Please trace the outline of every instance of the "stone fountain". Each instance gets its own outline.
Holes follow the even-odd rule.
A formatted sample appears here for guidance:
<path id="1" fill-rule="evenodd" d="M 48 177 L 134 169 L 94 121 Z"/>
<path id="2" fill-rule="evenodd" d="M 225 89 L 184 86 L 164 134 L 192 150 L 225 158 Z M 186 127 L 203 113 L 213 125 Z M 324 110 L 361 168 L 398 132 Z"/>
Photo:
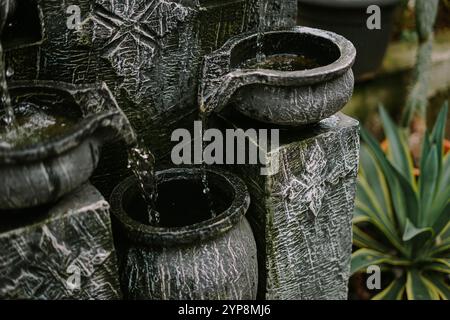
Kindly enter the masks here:
<path id="1" fill-rule="evenodd" d="M 213 250 L 225 258 L 224 245 L 226 239 L 246 248 L 239 250 L 241 265 L 250 270 L 247 277 L 232 275 L 244 294 L 236 295 L 222 283 L 232 269 L 227 269 L 202 292 L 182 297 L 210 297 L 211 288 L 222 293 L 217 298 L 255 298 L 257 281 L 258 297 L 264 299 L 346 299 L 351 249 L 351 224 L 359 150 L 358 123 L 338 112 L 352 96 L 353 76 L 351 69 L 355 56 L 352 44 L 336 34 L 313 29 L 295 27 L 297 0 L 139 0 L 125 3 L 119 0 L 73 0 L 71 11 L 59 0 L 15 0 L 15 10 L 10 16 L 3 38 L 7 66 L 15 70 L 10 79 L 11 90 L 34 90 L 38 93 L 50 86 L 54 92 L 63 92 L 82 111 L 86 104 L 95 115 L 83 117 L 78 136 L 95 138 L 79 156 L 93 155 L 87 175 L 95 186 L 70 181 L 62 193 L 42 191 L 46 197 L 33 197 L 16 200 L 33 208 L 21 209 L 23 219 L 10 215 L 0 225 L 0 250 L 5 258 L 0 279 L 0 297 L 50 298 L 118 298 L 124 290 L 126 298 L 175 298 L 183 292 L 162 291 L 158 261 L 173 261 L 178 254 L 189 259 L 197 249 L 190 250 L 194 240 L 207 241 L 195 244 L 204 250 Z M 170 167 L 171 133 L 176 128 L 191 128 L 200 108 L 206 108 L 213 119 L 211 125 L 222 130 L 229 128 L 280 128 L 280 146 L 274 149 L 256 145 L 267 161 L 280 163 L 280 171 L 262 177 L 258 165 L 233 166 L 228 168 L 234 175 L 213 172 L 217 177 L 217 200 L 223 192 L 238 210 L 234 213 L 223 208 L 217 218 L 181 227 L 180 232 L 189 230 L 188 237 L 164 235 L 165 230 L 141 226 L 127 216 L 140 209 L 123 210 L 130 201 L 123 198 L 134 182 L 127 179 L 118 186 L 111 198 L 116 223 L 113 230 L 119 261 L 115 260 L 109 220 L 109 206 L 102 196 L 109 197 L 113 189 L 128 175 L 125 149 L 132 145 L 135 137 L 128 128 L 128 121 L 157 157 L 160 169 Z M 110 283 L 111 291 L 98 293 L 86 290 L 76 296 L 55 288 L 52 294 L 36 295 L 31 278 L 24 282 L 24 289 L 7 290 L 18 276 L 8 263 L 17 253 L 10 244 L 18 239 L 29 239 L 23 250 L 40 262 L 46 256 L 63 257 L 78 253 L 75 261 L 101 261 L 97 264 L 85 263 L 83 271 L 88 284 Z M 244 68 L 242 62 L 256 55 L 258 34 L 262 34 L 264 55 L 300 54 L 317 60 L 318 65 L 309 70 L 284 71 Z M 117 268 L 125 279 L 132 279 L 138 267 L 147 263 L 151 268 L 145 270 L 150 290 L 134 285 L 118 289 Z M 39 148 L 42 152 L 58 156 L 64 152 L 59 148 L 82 148 L 81 140 L 71 135 L 57 148 Z M 25 156 L 0 151 L 0 162 L 26 167 Z M 99 157 L 96 142 L 110 136 L 103 128 L 120 135 L 120 141 L 107 143 Z M 91 235 L 92 243 L 73 241 L 73 231 L 84 229 Z M 48 239 L 54 246 L 35 249 L 38 239 Z M 252 202 L 247 214 L 253 234 L 243 216 L 248 206 L 245 188 Z M 58 204 L 42 207 L 37 198 L 44 203 L 59 198 Z M 60 263 L 64 275 L 76 267 Z M 177 174 L 192 179 L 192 169 Z M 157 174 L 167 178 L 174 174 L 171 170 Z M 104 112 L 113 119 L 96 120 Z M 258 274 L 253 256 L 257 247 Z M 105 82 L 98 88 L 85 84 Z M 63 244 L 71 244 L 73 250 L 65 251 Z M 1 217 L 12 211 L 2 207 Z M 25 21 L 29 30 L 17 25 Z M 211 237 L 201 238 L 202 230 Z M 106 271 L 95 272 L 95 265 Z M 218 232 L 217 225 L 227 227 Z M 35 278 L 46 279 L 44 273 Z M 12 202 L 9 195 L 3 202 Z M 101 216 L 87 215 L 92 211 Z M 6 170 L 15 177 L 14 170 Z M 53 265 L 44 270 L 55 270 Z"/>
<path id="2" fill-rule="evenodd" d="M 28 81 L 24 82 L 11 82 L 9 88 L 13 101 L 25 101 L 48 107 L 50 114 L 73 113 L 77 118 L 76 123 L 53 137 L 40 141 L 13 147 L 0 146 L 0 174 L 2 182 L 0 189 L 0 249 L 2 253 L 0 260 L 0 296 L 7 298 L 61 299 L 112 299 L 119 298 L 121 294 L 118 281 L 118 271 L 112 235 L 108 204 L 98 190 L 87 182 L 98 165 L 102 145 L 117 139 L 130 146 L 135 143 L 135 137 L 127 119 L 118 106 L 105 84 L 83 86 L 51 81 Z"/>
<path id="3" fill-rule="evenodd" d="M 136 142 L 134 131 L 105 83 L 77 85 L 54 81 L 28 80 L 9 82 L 8 87 L 2 87 L 3 93 L 7 90 L 14 112 L 14 120 L 9 128 L 2 121 L 0 151 L 0 175 L 2 182 L 0 190 L 0 297 L 12 299 L 116 299 L 121 297 L 116 256 L 112 235 L 108 204 L 99 191 L 88 182 L 99 163 L 102 146 L 113 141 L 121 141 L 124 145 L 133 146 Z M 3 25 L 13 29 L 15 24 L 24 20 L 14 18 L 16 12 L 22 12 L 23 4 L 10 1 L 2 1 L 0 7 Z M 15 30 L 8 30 L 4 36 L 13 40 L 13 44 L 5 40 L 5 47 L 16 46 L 27 46 L 32 38 L 10 35 Z M 9 106 L 2 99 L 2 108 Z M 25 10 L 23 14 L 28 15 L 29 11 Z"/>

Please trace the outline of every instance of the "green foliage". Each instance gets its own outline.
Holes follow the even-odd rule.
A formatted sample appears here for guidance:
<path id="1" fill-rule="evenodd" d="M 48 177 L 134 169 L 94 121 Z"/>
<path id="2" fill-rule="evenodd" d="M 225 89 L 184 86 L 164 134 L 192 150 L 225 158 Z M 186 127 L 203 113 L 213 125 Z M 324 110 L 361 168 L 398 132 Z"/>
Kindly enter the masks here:
<path id="1" fill-rule="evenodd" d="M 419 47 L 417 53 L 416 65 L 414 71 L 412 85 L 407 99 L 405 111 L 403 117 L 402 125 L 407 128 L 416 113 L 423 119 L 426 119 L 427 97 L 431 72 L 433 44 L 434 39 L 433 32 L 439 5 L 439 0 L 415 0 L 416 24 L 416 30 L 419 41 Z"/>
<path id="2" fill-rule="evenodd" d="M 414 173 L 414 166 L 404 131 L 397 127 L 383 108 L 379 109 L 389 146 L 387 153 L 383 152 L 378 143 L 366 130 L 362 129 L 362 137 L 365 142 L 361 151 L 361 165 L 357 191 L 354 221 L 354 243 L 359 249 L 352 255 L 352 274 L 366 269 L 369 265 L 380 265 L 384 271 L 392 271 L 395 280 L 374 299 L 401 299 L 405 297 L 409 299 L 450 299 L 450 288 L 446 282 L 450 269 L 450 154 L 444 155 L 444 139 L 448 107 L 447 103 L 443 108 L 432 132 L 427 132 L 424 140 L 419 168 L 420 172 L 418 179 Z"/>

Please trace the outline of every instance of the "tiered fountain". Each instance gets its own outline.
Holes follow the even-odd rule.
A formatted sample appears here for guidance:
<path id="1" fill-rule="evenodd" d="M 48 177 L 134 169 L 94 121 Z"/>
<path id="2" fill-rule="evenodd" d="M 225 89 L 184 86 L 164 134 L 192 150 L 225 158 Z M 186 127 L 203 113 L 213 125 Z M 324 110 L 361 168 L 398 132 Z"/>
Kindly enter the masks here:
<path id="1" fill-rule="evenodd" d="M 109 215 L 109 205 L 97 189 L 87 182 L 99 164 L 101 146 L 117 139 L 130 146 L 135 143 L 134 133 L 128 121 L 105 84 L 91 85 L 75 85 L 61 82 L 32 80 L 2 83 L 0 138 L 0 237 L 0 297 L 6 298 L 61 299 L 65 298 L 82 299 L 96 298 L 101 299 L 119 298 L 121 294 L 118 279 L 118 271 Z M 0 1 L 1 25 L 13 25 L 14 9 L 21 9 L 13 1 Z M 10 68 L 0 63 L 2 79 L 13 74 Z M 3 63 L 3 54 L 0 59 Z"/>
<path id="2" fill-rule="evenodd" d="M 75 0 L 82 14 L 82 24 L 73 29 L 68 29 L 65 9 L 59 1 L 33 1 L 23 10 L 23 0 L 16 0 L 16 8 L 8 34 L 14 31 L 14 23 L 24 20 L 24 14 L 44 35 L 29 31 L 29 45 L 17 45 L 17 39 L 7 45 L 6 66 L 15 70 L 10 86 L 13 99 L 58 111 L 71 109 L 78 118 L 68 132 L 48 134 L 50 139 L 23 146 L 14 139 L 7 150 L 0 149 L 1 175 L 10 175 L 10 185 L 0 198 L 2 217 L 20 207 L 23 219 L 10 215 L 6 222 L 0 222 L 0 251 L 5 258 L 17 256 L 9 252 L 18 230 L 34 230 L 21 250 L 33 255 L 43 236 L 52 240 L 51 247 L 39 248 L 39 258 L 67 256 L 77 251 L 77 260 L 87 270 L 81 280 L 81 289 L 91 298 L 118 297 L 117 283 L 111 280 L 111 292 L 97 294 L 86 289 L 96 281 L 101 281 L 107 271 L 97 273 L 95 266 L 110 272 L 120 265 L 121 291 L 126 299 L 251 299 L 257 298 L 296 299 L 346 298 L 351 248 L 351 222 L 359 146 L 357 122 L 338 112 L 352 96 L 354 48 L 347 40 L 333 33 L 306 28 L 295 28 L 297 0 L 166 1 Z M 218 128 L 281 128 L 280 147 L 255 146 L 269 163 L 280 163 L 280 170 L 261 177 L 259 165 L 227 167 L 233 174 L 217 168 L 176 168 L 153 173 L 153 160 L 162 168 L 169 166 L 170 136 L 174 128 L 192 128 L 192 120 L 198 119 L 198 110 Z M 66 291 L 51 290 L 59 295 L 38 291 L 31 279 L 17 283 L 17 275 L 26 272 L 42 283 L 46 281 L 45 272 L 33 272 L 25 261 L 13 269 L 6 259 L 0 266 L 0 297 L 74 297 Z M 110 201 L 115 222 L 113 232 L 119 260 L 117 264 L 110 257 L 114 255 L 110 237 L 107 202 L 80 197 L 74 189 L 92 175 L 91 180 Z M 123 180 L 128 172 L 125 155 L 135 140 L 112 96 L 116 98 L 144 145 L 152 150 L 156 158 L 144 148 L 131 149 L 131 167 L 137 176 Z M 120 133 L 125 144 L 112 144 L 104 150 L 97 170 L 92 174 L 98 160 L 98 144 L 112 132 Z M 37 81 L 13 84 L 14 80 L 31 79 L 66 81 L 75 85 Z M 67 269 L 57 269 L 52 258 L 43 268 L 67 276 Z M 53 202 L 65 194 L 55 208 L 23 209 Z M 78 84 L 105 81 L 112 93 L 104 85 L 92 89 Z M 102 219 L 80 214 L 89 211 L 102 212 Z M 37 225 L 31 217 L 39 211 L 45 212 Z M 74 162 L 86 175 L 71 174 Z M 47 217 L 65 212 L 57 224 Z M 84 253 L 93 248 L 103 248 L 93 257 Z M 95 187 L 81 186 L 82 197 Z M 77 232 L 86 232 L 90 235 L 74 241 Z M 51 188 L 40 188 L 39 183 L 49 186 L 48 181 L 59 182 Z M 12 187 L 28 192 L 11 194 Z"/>

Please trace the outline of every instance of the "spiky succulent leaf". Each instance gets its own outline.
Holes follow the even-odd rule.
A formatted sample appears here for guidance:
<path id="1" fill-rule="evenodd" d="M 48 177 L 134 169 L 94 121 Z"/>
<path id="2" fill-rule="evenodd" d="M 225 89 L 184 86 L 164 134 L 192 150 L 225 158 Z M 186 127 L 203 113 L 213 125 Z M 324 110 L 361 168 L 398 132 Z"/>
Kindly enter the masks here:
<path id="1" fill-rule="evenodd" d="M 442 300 L 449 300 L 450 298 L 450 287 L 445 281 L 444 277 L 441 275 L 433 273 L 426 276 L 433 285 L 434 285 L 435 289 Z"/>
<path id="2" fill-rule="evenodd" d="M 362 144 L 360 155 L 360 177 L 364 177 L 365 181 L 370 181 L 370 186 L 372 189 L 377 201 L 383 212 L 387 213 L 391 221 L 394 221 L 394 217 L 392 207 L 389 191 L 385 178 L 378 164 L 366 146 Z"/>
<path id="3" fill-rule="evenodd" d="M 440 298 L 434 287 L 422 274 L 421 272 L 415 269 L 411 269 L 413 270 L 408 271 L 407 275 L 406 286 L 406 292 L 408 300 L 436 300 Z"/>
<path id="4" fill-rule="evenodd" d="M 402 300 L 406 289 L 405 284 L 406 284 L 406 280 L 404 276 L 403 277 L 397 278 L 392 281 L 387 288 L 386 288 L 381 292 L 372 298 L 374 300 Z"/>
<path id="5" fill-rule="evenodd" d="M 396 218 L 402 235 L 406 224 L 406 219 L 409 217 L 411 221 L 415 222 L 418 214 L 418 208 L 417 197 L 413 189 L 406 180 L 391 164 L 386 157 L 375 139 L 362 127 L 361 134 L 363 139 L 367 144 L 368 147 L 377 161 L 388 183 L 389 188 L 394 208 Z"/>
<path id="6" fill-rule="evenodd" d="M 414 225 L 409 219 L 407 219 L 407 223 L 405 229 L 402 240 L 406 242 L 411 240 L 415 238 L 420 235 L 422 235 L 426 233 L 430 236 L 434 235 L 433 234 L 433 229 L 431 228 L 419 228 Z"/>
<path id="7" fill-rule="evenodd" d="M 372 265 L 380 265 L 385 264 L 393 266 L 408 266 L 410 263 L 406 260 L 397 258 L 397 257 L 384 253 L 375 250 L 363 248 L 359 250 L 352 254 L 351 271 L 351 275 L 359 271 L 365 271 L 366 268 Z"/>
<path id="8" fill-rule="evenodd" d="M 446 101 L 442 107 L 440 112 L 436 121 L 436 123 L 431 136 L 432 139 L 436 144 L 438 148 L 438 153 L 440 157 L 441 158 L 444 154 L 443 142 L 445 138 L 445 131 L 448 112 L 448 101 Z"/>
<path id="9" fill-rule="evenodd" d="M 404 136 L 404 133 L 399 130 L 386 111 L 383 107 L 379 107 L 380 114 L 383 125 L 387 140 L 389 141 L 389 154 L 391 161 L 393 165 L 414 188 L 416 183 L 415 181 L 413 161 L 407 142 Z"/>
<path id="10" fill-rule="evenodd" d="M 393 229 L 389 224 L 385 224 L 380 217 L 380 214 L 373 211 L 368 206 L 363 200 L 360 199 L 364 197 L 357 196 L 354 221 L 359 221 L 357 222 L 365 221 L 370 223 L 384 235 L 385 237 L 397 250 L 406 254 L 402 245 L 401 240 L 396 231 L 396 229 Z M 358 187 L 359 192 L 356 193 L 360 195 L 361 187 Z M 360 180 L 357 185 L 360 186 Z"/>
<path id="11" fill-rule="evenodd" d="M 354 244 L 362 248 L 352 255 L 352 274 L 363 270 L 371 265 L 378 265 L 385 270 L 401 270 L 405 274 L 397 278 L 386 288 L 373 299 L 402 299 L 405 295 L 409 299 L 449 299 L 449 287 L 445 280 L 450 273 L 450 154 L 443 156 L 443 142 L 448 108 L 447 104 L 441 112 L 433 130 L 425 135 L 420 163 L 420 175 L 418 180 L 414 179 L 411 158 L 403 132 L 397 128 L 382 107 L 380 111 L 389 144 L 389 154 L 385 155 L 374 138 L 363 128 L 361 135 L 367 146 L 361 150 L 361 166 L 358 187 L 354 223 L 369 222 L 369 235 L 355 224 L 354 231 Z M 371 230 L 370 226 L 374 226 L 376 230 Z"/>
<path id="12" fill-rule="evenodd" d="M 421 174 L 419 179 L 420 201 L 420 215 L 417 224 L 419 227 L 432 226 L 434 217 L 426 213 L 430 213 L 430 208 L 434 202 L 438 182 L 439 172 L 439 164 L 440 158 L 438 154 L 438 150 L 436 145 L 433 145 L 430 149 L 429 153 L 426 157 L 423 168 L 420 168 L 423 170 L 423 174 Z"/>
<path id="13" fill-rule="evenodd" d="M 386 246 L 382 244 L 378 241 L 359 228 L 358 226 L 354 225 L 353 228 L 353 243 L 360 248 L 364 248 L 371 249 L 381 252 L 388 252 L 389 250 Z"/>

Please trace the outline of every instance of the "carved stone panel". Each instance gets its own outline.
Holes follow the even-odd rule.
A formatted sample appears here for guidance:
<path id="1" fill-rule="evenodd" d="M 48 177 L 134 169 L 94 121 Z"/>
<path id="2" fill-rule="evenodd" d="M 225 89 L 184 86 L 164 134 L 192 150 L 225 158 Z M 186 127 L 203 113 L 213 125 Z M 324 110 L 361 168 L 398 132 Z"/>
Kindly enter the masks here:
<path id="1" fill-rule="evenodd" d="M 270 163 L 279 163 L 279 171 L 270 177 L 261 175 L 260 166 L 252 165 L 230 167 L 246 182 L 251 195 L 252 201 L 248 216 L 254 232 L 258 246 L 259 282 L 259 298 L 276 299 L 312 300 L 323 299 L 347 299 L 352 243 L 352 220 L 359 155 L 359 127 L 358 122 L 342 114 L 338 114 L 306 129 L 280 130 L 280 148 L 263 151 Z M 248 127 L 267 128 L 267 125 L 250 121 L 242 116 L 228 116 L 225 122 L 227 127 L 250 128 Z"/>
<path id="2" fill-rule="evenodd" d="M 21 212 L 0 212 L 0 298 L 7 299 L 109 299 L 121 298 L 116 255 L 113 242 L 109 212 L 109 205 L 92 185 L 85 185 L 74 193 L 64 198 L 55 205 Z"/>

